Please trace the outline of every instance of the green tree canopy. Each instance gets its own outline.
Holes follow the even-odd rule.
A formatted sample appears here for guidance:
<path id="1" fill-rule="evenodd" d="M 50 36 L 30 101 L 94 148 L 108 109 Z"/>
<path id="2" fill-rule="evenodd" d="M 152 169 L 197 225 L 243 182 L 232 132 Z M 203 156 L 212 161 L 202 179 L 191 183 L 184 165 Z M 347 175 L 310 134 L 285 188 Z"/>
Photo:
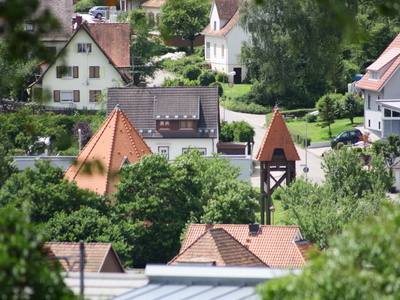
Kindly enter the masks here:
<path id="1" fill-rule="evenodd" d="M 195 52 L 193 43 L 195 38 L 206 26 L 209 22 L 209 15 L 210 5 L 208 1 L 204 0 L 168 0 L 162 7 L 161 20 L 163 21 L 159 27 L 162 36 L 167 37 L 174 35 L 182 36 L 183 39 L 190 41 L 190 49 L 191 53 Z"/>
<path id="2" fill-rule="evenodd" d="M 327 94 L 320 98 L 316 104 L 316 108 L 318 109 L 318 117 L 322 122 L 321 127 L 328 127 L 329 137 L 332 137 L 332 134 L 330 125 L 334 123 L 335 121 L 336 102 L 335 95 L 337 94 Z M 341 97 L 340 95 L 337 96 Z"/>
<path id="3" fill-rule="evenodd" d="M 59 269 L 55 263 L 51 269 L 50 263 L 45 256 L 45 251 L 41 246 L 42 240 L 37 238 L 34 227 L 30 222 L 28 217 L 11 206 L 0 207 L 0 282 L 1 298 L 6 299 L 77 299 L 72 292 L 65 284 Z"/>
<path id="4" fill-rule="evenodd" d="M 400 254 L 397 246 L 400 242 L 398 231 L 400 224 L 400 211 L 398 206 L 387 204 L 378 217 L 368 217 L 362 222 L 353 223 L 339 235 L 331 239 L 331 248 L 314 257 L 298 276 L 291 276 L 269 281 L 258 288 L 264 299 L 390 299 L 396 299 L 400 292 L 398 281 L 400 274 L 399 264 Z"/>
<path id="5" fill-rule="evenodd" d="M 363 114 L 363 99 L 358 96 L 357 94 L 353 93 L 346 93 L 342 99 L 340 103 L 343 118 L 344 117 L 346 117 L 350 119 L 351 124 L 353 124 L 354 117 L 359 116 Z"/>
<path id="6" fill-rule="evenodd" d="M 363 169 L 363 164 L 359 161 L 360 153 L 350 149 L 345 148 L 332 151 L 324 158 L 323 169 L 325 173 L 326 182 L 321 186 L 299 179 L 294 182 L 290 187 L 281 188 L 274 192 L 273 199 L 281 200 L 286 217 L 285 223 L 299 225 L 305 237 L 322 248 L 328 247 L 328 237 L 333 234 L 340 234 L 347 224 L 354 221 L 361 221 L 368 216 L 377 214 L 380 210 L 382 201 L 386 199 L 385 192 L 389 190 L 393 182 L 387 171 L 381 156 L 374 157 L 368 170 Z"/>

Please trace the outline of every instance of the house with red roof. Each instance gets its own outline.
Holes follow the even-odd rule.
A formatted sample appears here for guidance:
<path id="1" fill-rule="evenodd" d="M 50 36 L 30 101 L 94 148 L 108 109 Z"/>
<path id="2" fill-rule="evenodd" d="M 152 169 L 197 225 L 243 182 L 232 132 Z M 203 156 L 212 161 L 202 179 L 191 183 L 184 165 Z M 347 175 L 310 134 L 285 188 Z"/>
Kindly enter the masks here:
<path id="1" fill-rule="evenodd" d="M 89 24 L 85 23 L 80 25 L 52 62 L 40 64 L 41 73 L 30 86 L 32 100 L 50 107 L 58 109 L 101 109 L 105 102 L 107 87 L 123 86 L 129 82 L 131 78 L 129 71 L 130 63 L 130 23 L 99 23 Z"/>
<path id="2" fill-rule="evenodd" d="M 307 262 L 307 251 L 315 247 L 313 244 L 304 239 L 298 226 L 277 226 L 253 224 L 249 225 L 245 224 L 217 224 L 213 225 L 201 224 L 191 224 L 187 231 L 179 253 L 169 264 L 200 264 L 209 265 L 252 266 L 259 265 L 257 258 L 268 267 L 273 268 L 299 268 L 304 266 Z M 242 246 L 254 255 L 253 257 L 235 242 L 239 242 Z M 219 231 L 215 231 L 215 229 L 224 229 Z M 230 258 L 230 264 L 226 263 Z M 223 257 L 227 257 L 224 261 Z"/>
<path id="3" fill-rule="evenodd" d="M 80 188 L 87 189 L 102 195 L 104 194 L 111 196 L 116 190 L 115 184 L 119 182 L 118 173 L 123 165 L 138 162 L 144 154 L 152 154 L 151 150 L 125 114 L 119 107 L 116 107 L 82 150 L 74 161 L 64 173 L 64 177 L 68 180 L 75 181 Z"/>
<path id="4" fill-rule="evenodd" d="M 400 33 L 386 49 L 377 60 L 366 69 L 366 74 L 356 84 L 356 88 L 362 95 L 364 99 L 364 116 L 365 128 L 375 133 L 381 137 L 385 137 L 391 134 L 400 134 L 400 90 L 398 87 L 400 80 Z"/>
<path id="5" fill-rule="evenodd" d="M 234 71 L 233 79 L 229 78 L 230 82 L 232 79 L 234 83 L 241 83 L 246 76 L 247 70 L 239 61 L 239 57 L 241 52 L 242 42 L 249 42 L 249 35 L 239 24 L 239 5 L 242 0 L 214 0 L 212 6 L 210 14 L 210 24 L 204 29 L 202 33 L 205 37 L 205 58 L 211 65 L 212 70 L 227 74 Z"/>

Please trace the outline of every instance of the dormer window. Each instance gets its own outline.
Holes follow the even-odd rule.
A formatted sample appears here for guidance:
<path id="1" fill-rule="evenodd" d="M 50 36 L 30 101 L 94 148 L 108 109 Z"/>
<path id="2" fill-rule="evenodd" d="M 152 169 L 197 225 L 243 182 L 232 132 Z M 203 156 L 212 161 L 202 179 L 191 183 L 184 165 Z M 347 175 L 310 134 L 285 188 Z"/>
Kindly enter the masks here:
<path id="1" fill-rule="evenodd" d="M 371 71 L 370 79 L 377 80 L 379 79 L 379 73 L 375 71 Z"/>
<path id="2" fill-rule="evenodd" d="M 186 120 L 184 121 L 180 121 L 179 124 L 179 129 L 182 130 L 193 130 L 194 128 L 194 121 L 190 120 Z"/>
<path id="3" fill-rule="evenodd" d="M 166 130 L 170 129 L 170 121 L 162 120 L 164 121 L 160 121 L 160 129 Z"/>

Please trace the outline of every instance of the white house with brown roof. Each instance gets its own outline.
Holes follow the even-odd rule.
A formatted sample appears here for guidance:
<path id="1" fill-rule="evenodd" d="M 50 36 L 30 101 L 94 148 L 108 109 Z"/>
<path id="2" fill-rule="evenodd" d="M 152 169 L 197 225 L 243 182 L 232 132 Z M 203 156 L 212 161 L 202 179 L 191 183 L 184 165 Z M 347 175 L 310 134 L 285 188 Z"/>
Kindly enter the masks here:
<path id="1" fill-rule="evenodd" d="M 135 87 L 113 88 L 108 89 L 107 109 L 110 114 L 118 103 L 135 127 L 151 149 L 153 153 L 161 153 L 171 160 L 191 149 L 197 148 L 207 156 L 217 152 L 217 144 L 219 140 L 219 119 L 218 92 L 217 87 L 184 86 L 182 87 L 153 87 L 139 88 Z"/>
<path id="2" fill-rule="evenodd" d="M 391 134 L 395 134 L 400 135 L 400 88 L 399 90 L 400 74 L 399 68 L 400 64 L 400 33 L 392 42 L 375 62 L 368 67 L 366 73 L 356 84 L 356 88 L 362 95 L 364 99 L 364 124 L 366 128 L 376 133 L 381 137 L 385 137 Z"/>
<path id="3" fill-rule="evenodd" d="M 130 28 L 128 23 L 104 23 L 102 24 L 82 24 L 76 31 L 65 46 L 50 64 L 42 64 L 41 74 L 35 82 L 30 85 L 32 100 L 57 109 L 69 108 L 80 109 L 101 109 L 101 100 L 106 99 L 103 95 L 108 87 L 122 86 L 129 82 L 130 78 L 128 71 L 130 64 Z"/>
<path id="4" fill-rule="evenodd" d="M 224 73 L 236 72 L 233 79 L 233 83 L 240 83 L 245 79 L 247 72 L 246 68 L 241 64 L 239 58 L 243 42 L 249 42 L 249 34 L 239 25 L 239 4 L 241 0 L 214 0 L 210 14 L 210 24 L 204 29 L 202 33 L 205 37 L 205 58 L 211 65 L 212 70 Z"/>

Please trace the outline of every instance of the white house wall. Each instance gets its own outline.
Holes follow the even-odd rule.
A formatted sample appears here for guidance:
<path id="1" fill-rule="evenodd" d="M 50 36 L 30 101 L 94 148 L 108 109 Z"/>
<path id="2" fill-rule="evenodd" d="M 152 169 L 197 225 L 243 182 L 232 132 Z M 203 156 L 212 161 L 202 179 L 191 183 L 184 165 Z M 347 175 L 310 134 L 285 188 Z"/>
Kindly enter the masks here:
<path id="1" fill-rule="evenodd" d="M 80 30 L 64 50 L 61 57 L 52 65 L 44 76 L 42 85 L 44 90 L 44 98 L 46 106 L 61 108 L 73 107 L 77 109 L 99 109 L 99 104 L 95 102 L 89 102 L 89 90 L 101 90 L 104 94 L 108 87 L 123 86 L 123 82 L 119 73 L 108 60 L 98 46 L 92 41 L 84 30 Z M 54 90 L 67 91 L 80 90 L 80 102 L 54 102 Z M 57 78 L 56 67 L 61 65 L 68 66 L 79 66 L 79 74 L 78 78 Z M 87 53 L 77 53 L 77 43 L 91 43 L 91 52 Z M 89 66 L 100 66 L 100 78 L 89 78 Z"/>
<path id="2" fill-rule="evenodd" d="M 170 139 L 162 138 L 164 139 L 145 138 L 146 143 L 151 149 L 153 153 L 160 153 L 160 149 L 165 149 L 165 147 L 168 147 L 168 160 L 174 160 L 178 156 L 182 155 L 185 149 L 192 148 L 198 148 L 201 150 L 205 150 L 205 155 L 211 155 L 217 151 L 216 145 L 218 141 L 217 139 Z"/>
<path id="3" fill-rule="evenodd" d="M 383 97 L 381 93 L 374 92 L 370 91 L 365 91 L 364 94 L 364 124 L 366 128 L 374 131 L 381 132 L 383 124 L 382 123 L 382 118 L 383 108 L 375 101 L 379 99 L 377 98 L 383 99 Z M 368 108 L 368 105 L 368 95 L 370 95 L 370 104 Z"/>
<path id="4" fill-rule="evenodd" d="M 400 88 L 399 90 L 400 74 L 399 69 L 398 69 L 394 71 L 392 76 L 390 78 L 385 85 L 384 90 L 384 98 L 387 99 L 400 99 Z"/>

